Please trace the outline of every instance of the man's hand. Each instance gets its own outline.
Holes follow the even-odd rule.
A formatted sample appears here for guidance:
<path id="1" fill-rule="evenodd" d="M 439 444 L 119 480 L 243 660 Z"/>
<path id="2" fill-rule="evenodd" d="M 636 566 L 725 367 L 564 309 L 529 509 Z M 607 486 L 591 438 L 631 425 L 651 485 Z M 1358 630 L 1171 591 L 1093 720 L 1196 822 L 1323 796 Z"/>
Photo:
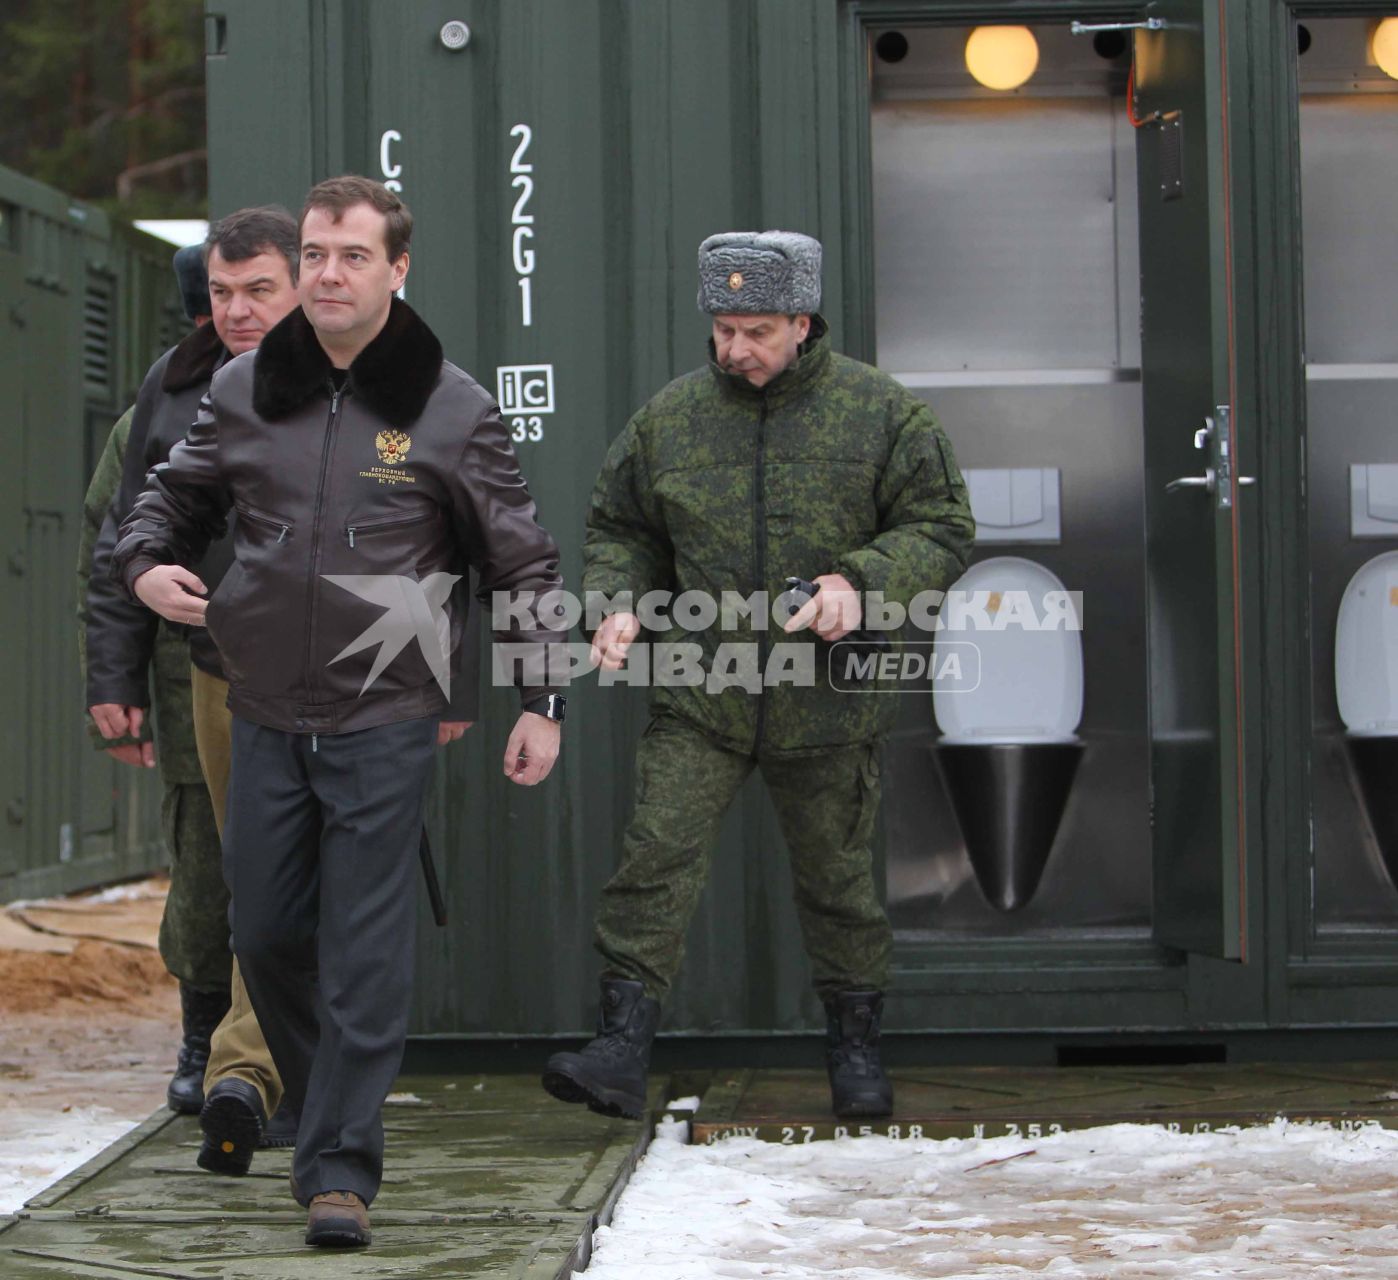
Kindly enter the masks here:
<path id="1" fill-rule="evenodd" d="M 607 670 L 619 670 L 624 663 L 627 651 L 641 629 L 640 619 L 629 613 L 614 613 L 607 616 L 594 634 L 591 649 L 591 661 L 593 668 L 600 666 Z"/>
<path id="2" fill-rule="evenodd" d="M 821 590 L 784 624 L 784 632 L 791 633 L 811 627 L 820 639 L 832 643 L 841 639 L 859 628 L 863 616 L 858 592 L 843 575 L 836 574 L 819 576 L 812 580 Z"/>
<path id="3" fill-rule="evenodd" d="M 95 704 L 89 708 L 89 713 L 104 738 L 139 737 L 144 719 L 144 709 L 136 706 L 124 706 L 120 704 Z M 105 748 L 108 755 L 122 763 L 136 767 L 153 767 L 155 762 L 154 745 L 148 741 Z"/>
<path id="4" fill-rule="evenodd" d="M 438 726 L 437 745 L 443 746 L 462 737 L 467 729 L 471 727 L 474 722 L 441 721 Z"/>
<path id="5" fill-rule="evenodd" d="M 533 786 L 547 777 L 559 753 L 561 730 L 560 724 L 534 712 L 522 712 L 509 737 L 504 758 L 504 773 L 511 781 L 521 785 Z"/>
<path id="6" fill-rule="evenodd" d="M 139 744 L 129 744 L 105 749 L 107 754 L 117 761 L 130 766 L 142 768 L 152 768 L 155 764 L 155 755 L 153 742 L 147 741 Z"/>
<path id="7" fill-rule="evenodd" d="M 179 565 L 160 565 L 144 572 L 134 582 L 133 589 L 138 598 L 156 613 L 174 623 L 201 626 L 205 625 L 206 600 L 199 597 L 207 595 L 207 588 L 193 572 Z"/>

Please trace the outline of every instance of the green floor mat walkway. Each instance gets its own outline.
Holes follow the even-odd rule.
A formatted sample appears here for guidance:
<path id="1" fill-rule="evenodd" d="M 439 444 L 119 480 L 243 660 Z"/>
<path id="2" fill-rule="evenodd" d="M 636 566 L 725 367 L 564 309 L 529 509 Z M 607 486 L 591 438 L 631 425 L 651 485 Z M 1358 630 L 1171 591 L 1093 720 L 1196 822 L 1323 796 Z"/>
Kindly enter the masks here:
<path id="1" fill-rule="evenodd" d="M 292 1280 L 318 1275 L 352 1278 L 516 1277 L 520 1280 L 550 1280 L 585 1262 L 594 1224 L 608 1218 L 611 1204 L 644 1148 L 648 1125 L 604 1118 L 548 1100 L 535 1077 L 432 1076 L 403 1078 L 385 1113 L 387 1152 L 384 1186 L 372 1210 L 374 1244 L 368 1251 L 320 1251 L 302 1244 L 305 1214 L 289 1193 L 290 1151 L 260 1151 L 247 1178 L 233 1179 L 206 1174 L 193 1163 L 200 1137 L 196 1119 L 160 1112 L 87 1165 L 30 1201 L 20 1217 L 0 1233 L 0 1275 L 9 1280 L 157 1277 L 179 1280 Z"/>

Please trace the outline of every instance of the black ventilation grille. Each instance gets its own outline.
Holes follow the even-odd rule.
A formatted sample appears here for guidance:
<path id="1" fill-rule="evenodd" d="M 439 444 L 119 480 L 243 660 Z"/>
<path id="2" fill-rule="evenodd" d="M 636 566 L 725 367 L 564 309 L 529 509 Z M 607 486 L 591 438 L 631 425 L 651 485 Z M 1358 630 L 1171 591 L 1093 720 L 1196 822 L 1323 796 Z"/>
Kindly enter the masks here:
<path id="1" fill-rule="evenodd" d="M 82 361 L 84 381 L 89 390 L 110 394 L 113 368 L 113 337 L 115 317 L 115 281 L 109 276 L 89 274 L 84 300 Z"/>

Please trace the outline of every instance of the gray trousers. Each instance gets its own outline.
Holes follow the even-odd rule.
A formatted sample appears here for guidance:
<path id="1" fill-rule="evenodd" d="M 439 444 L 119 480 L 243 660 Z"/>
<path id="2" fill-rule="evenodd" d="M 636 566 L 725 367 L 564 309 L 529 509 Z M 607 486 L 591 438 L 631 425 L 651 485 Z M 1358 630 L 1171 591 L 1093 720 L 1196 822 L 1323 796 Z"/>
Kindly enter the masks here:
<path id="1" fill-rule="evenodd" d="M 419 844 L 425 790 L 436 747 L 436 719 L 423 718 L 349 734 L 311 736 L 274 730 L 233 717 L 231 777 L 224 835 L 224 867 L 230 894 L 233 945 L 249 995 L 290 1101 L 301 1116 L 293 1172 L 302 1204 L 321 1191 L 348 1190 L 371 1203 L 381 1183 L 383 1158 L 382 1105 L 401 1066 L 412 990 Z"/>

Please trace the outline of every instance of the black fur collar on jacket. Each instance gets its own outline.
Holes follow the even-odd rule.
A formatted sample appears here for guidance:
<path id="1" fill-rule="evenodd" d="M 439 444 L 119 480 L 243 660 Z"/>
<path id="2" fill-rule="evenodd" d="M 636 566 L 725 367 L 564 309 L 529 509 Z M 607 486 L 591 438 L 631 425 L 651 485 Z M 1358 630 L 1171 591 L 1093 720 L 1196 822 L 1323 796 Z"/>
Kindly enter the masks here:
<path id="1" fill-rule="evenodd" d="M 175 393 L 201 383 L 207 384 L 216 369 L 226 357 L 226 350 L 212 322 L 208 321 L 185 337 L 172 349 L 161 379 L 161 389 L 168 393 Z"/>
<path id="2" fill-rule="evenodd" d="M 443 361 L 443 349 L 434 334 L 409 306 L 394 297 L 386 325 L 350 365 L 348 383 L 351 392 L 392 427 L 407 427 L 421 415 L 437 382 Z M 262 418 L 273 421 L 287 417 L 327 389 L 332 365 L 302 309 L 297 308 L 265 335 L 255 357 L 253 385 L 253 409 Z"/>

